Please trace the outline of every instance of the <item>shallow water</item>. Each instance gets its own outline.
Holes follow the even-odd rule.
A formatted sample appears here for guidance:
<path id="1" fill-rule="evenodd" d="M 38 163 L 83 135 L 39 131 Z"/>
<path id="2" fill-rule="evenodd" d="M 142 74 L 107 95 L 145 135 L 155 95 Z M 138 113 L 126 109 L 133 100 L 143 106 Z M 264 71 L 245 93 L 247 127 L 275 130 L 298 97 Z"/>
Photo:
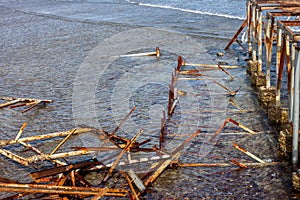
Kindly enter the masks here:
<path id="1" fill-rule="evenodd" d="M 177 57 L 181 54 L 188 63 L 210 63 L 226 62 L 232 65 L 245 65 L 246 54 L 237 45 L 233 45 L 233 49 L 226 52 L 222 50 L 242 22 L 243 14 L 240 9 L 234 9 L 233 2 L 239 8 L 245 4 L 237 1 L 213 1 L 218 5 L 208 6 L 211 2 L 207 0 L 205 6 L 194 6 L 205 3 L 200 1 L 191 1 L 184 5 L 178 1 L 170 1 L 161 6 L 142 5 L 137 3 L 157 5 L 157 1 L 143 1 L 132 3 L 125 1 L 32 1 L 0 1 L 1 47 L 0 52 L 1 96 L 27 97 L 55 100 L 52 104 L 32 110 L 25 114 L 19 113 L 23 108 L 11 109 L 0 109 L 1 139 L 13 139 L 24 121 L 28 123 L 22 137 L 68 130 L 80 125 L 101 128 L 111 133 L 134 105 L 138 107 L 117 134 L 131 139 L 142 127 L 145 131 L 138 140 L 152 139 L 147 148 L 159 144 L 160 125 L 163 111 L 167 109 L 168 99 L 168 89 L 174 69 L 177 65 Z M 224 90 L 209 79 L 196 81 L 186 80 L 178 80 L 176 84 L 179 90 L 186 92 L 186 95 L 179 95 L 179 101 L 174 114 L 168 124 L 168 136 L 165 142 L 165 150 L 170 152 L 198 128 L 202 133 L 186 146 L 181 155 L 180 163 L 227 162 L 231 159 L 236 159 L 242 162 L 255 162 L 234 148 L 231 143 L 235 142 L 264 160 L 269 161 L 278 161 L 276 137 L 257 101 L 255 92 L 251 87 L 244 68 L 227 70 L 237 78 L 233 81 L 221 71 L 208 71 L 200 72 L 234 90 L 241 86 L 239 93 L 234 97 L 234 101 L 247 112 L 236 112 Z M 240 170 L 230 168 L 182 168 L 165 171 L 142 198 L 149 199 L 189 198 L 194 199 L 275 199 L 280 198 L 289 199 L 291 191 L 290 169 L 284 165 Z M 2 177 L 29 183 L 28 173 L 36 170 L 30 167 L 26 168 L 0 155 Z M 100 146 L 102 142 L 97 134 L 91 133 L 71 138 L 61 150 L 68 150 L 74 146 Z M 228 116 L 258 132 L 255 136 L 231 133 L 245 132 L 232 124 L 227 124 L 220 135 L 214 143 L 208 141 Z M 156 46 L 160 46 L 162 58 L 148 57 L 118 57 L 125 54 L 154 51 Z M 31 143 L 45 153 L 49 152 L 59 143 L 61 138 L 57 138 L 38 143 Z M 26 157 L 32 154 L 19 145 L 7 148 Z M 133 167 L 138 171 L 144 171 L 153 163 L 150 162 Z M 218 51 L 225 52 L 225 57 L 216 57 Z M 150 155 L 142 154 L 131 155 L 137 158 Z M 108 155 L 98 154 L 97 159 L 103 159 Z M 73 162 L 84 158 L 69 158 Z M 220 5 L 229 6 L 225 9 L 221 9 Z M 95 181 L 95 174 L 90 179 Z M 195 67 L 185 67 L 190 70 Z M 39 164 L 40 168 L 46 164 Z M 206 11 L 213 14 L 202 13 Z"/>

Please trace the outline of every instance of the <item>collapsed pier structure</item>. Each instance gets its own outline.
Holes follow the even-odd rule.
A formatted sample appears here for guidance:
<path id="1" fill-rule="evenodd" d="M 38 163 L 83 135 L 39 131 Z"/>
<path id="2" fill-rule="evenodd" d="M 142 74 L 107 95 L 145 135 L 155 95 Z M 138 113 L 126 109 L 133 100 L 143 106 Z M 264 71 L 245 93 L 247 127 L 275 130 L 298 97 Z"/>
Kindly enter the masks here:
<path id="1" fill-rule="evenodd" d="M 15 137 L 0 140 L 0 154 L 19 164 L 28 171 L 31 182 L 26 182 L 0 178 L 0 191 L 8 193 L 7 198 L 24 198 L 28 196 L 41 199 L 77 199 L 88 198 L 99 199 L 107 197 L 138 199 L 151 192 L 150 187 L 165 170 L 179 167 L 228 168 L 238 171 L 248 168 L 268 167 L 287 164 L 271 159 L 271 153 L 262 154 L 259 148 L 267 149 L 262 145 L 257 145 L 260 141 L 257 137 L 266 134 L 265 130 L 252 126 L 247 120 L 251 111 L 237 103 L 235 97 L 244 91 L 224 85 L 225 80 L 229 82 L 235 80 L 234 70 L 242 67 L 219 64 L 201 64 L 189 63 L 179 56 L 170 82 L 167 109 L 163 114 L 161 121 L 161 132 L 151 137 L 144 132 L 143 127 L 131 138 L 124 137 L 119 131 L 121 127 L 136 109 L 132 107 L 128 114 L 112 132 L 108 132 L 92 127 L 77 127 L 72 130 L 45 134 L 40 133 L 36 135 L 27 137 L 22 135 L 27 124 L 25 122 Z M 283 16 L 297 17 L 297 3 L 292 4 L 285 1 L 266 1 L 247 1 L 248 16 L 240 29 L 230 43 L 236 39 L 242 29 L 248 25 L 248 47 L 250 61 L 247 70 L 250 75 L 253 84 L 259 86 L 261 102 L 269 111 L 275 122 L 282 122 L 291 111 L 298 111 L 291 114 L 292 130 L 297 128 L 299 113 L 299 91 L 296 95 L 296 78 L 299 55 L 297 32 L 286 28 L 295 26 L 288 23 L 299 23 L 295 21 L 281 21 L 282 25 L 276 25 L 276 16 L 284 12 L 289 13 Z M 280 98 L 282 90 L 281 85 L 285 62 L 290 65 L 289 70 L 290 85 L 289 96 L 293 103 L 289 110 L 282 108 Z M 21 113 L 31 110 L 39 104 L 53 102 L 49 100 L 10 98 L 1 99 L 9 102 L 2 103 L 3 107 L 16 108 L 20 106 L 31 106 Z M 79 134 L 95 135 L 102 141 L 103 146 L 78 146 L 66 147 L 72 139 L 77 138 Z M 272 46 L 275 41 L 275 35 L 279 37 L 277 43 L 281 42 L 278 48 L 279 61 L 276 76 L 276 87 L 272 86 L 271 77 Z M 155 56 L 159 60 L 160 52 L 158 47 L 155 51 L 117 56 L 123 58 L 145 56 Z M 267 7 L 280 12 L 270 14 L 267 29 L 263 29 L 262 15 Z M 205 157 L 206 150 L 212 147 L 221 148 L 216 157 Z M 263 52 L 263 46 L 267 46 L 269 64 L 265 71 Z M 34 155 L 28 156 L 23 152 L 15 152 L 14 146 L 23 146 Z M 202 102 L 198 110 L 192 97 L 202 97 L 204 101 L 207 96 L 211 98 Z M 189 127 L 183 132 L 176 132 L 170 129 L 175 125 Z M 293 152 L 293 160 L 297 169 L 298 158 L 298 145 L 293 145 L 297 152 Z M 194 142 L 195 152 L 184 152 L 185 146 Z M 91 182 L 86 176 L 97 171 L 97 181 Z M 249 140 L 254 141 L 255 145 L 252 149 L 244 148 Z M 45 142 L 51 148 L 50 152 L 39 149 Z M 51 138 L 55 140 L 58 144 L 52 147 L 47 141 Z M 192 82 L 195 86 L 195 90 L 190 90 L 185 86 Z M 190 163 L 183 159 L 188 153 L 192 153 L 196 155 L 187 159 Z M 229 137 L 233 135 L 244 139 L 237 141 Z M 197 117 L 200 112 L 207 114 L 205 118 Z M 229 126 L 230 132 L 221 132 Z M 228 146 L 227 152 L 224 152 L 224 146 Z M 180 113 L 181 124 L 177 118 Z M 295 54 L 293 60 L 288 57 Z M 135 170 L 136 164 L 141 170 Z M 181 109 L 186 105 L 189 109 Z M 290 10 L 278 11 L 283 8 Z M 236 119 L 237 115 L 243 116 Z M 298 141 L 295 135 L 294 141 Z M 199 158 L 193 161 L 191 158 Z M 217 160 L 218 155 L 221 159 Z"/>
<path id="2" fill-rule="evenodd" d="M 226 47 L 225 50 L 233 43 L 244 28 L 247 27 L 246 33 L 247 39 L 248 54 L 249 60 L 247 66 L 247 71 L 251 80 L 251 84 L 258 89 L 258 98 L 262 104 L 267 109 L 269 121 L 278 124 L 289 124 L 289 128 L 285 131 L 281 131 L 279 138 L 292 138 L 292 142 L 291 149 L 285 145 L 281 146 L 281 150 L 291 152 L 292 156 L 293 172 L 293 180 L 294 188 L 300 190 L 299 179 L 299 113 L 300 55 L 300 2 L 293 0 L 247 0 L 247 18 L 235 35 Z M 283 85 L 283 74 L 286 74 L 287 83 Z"/>

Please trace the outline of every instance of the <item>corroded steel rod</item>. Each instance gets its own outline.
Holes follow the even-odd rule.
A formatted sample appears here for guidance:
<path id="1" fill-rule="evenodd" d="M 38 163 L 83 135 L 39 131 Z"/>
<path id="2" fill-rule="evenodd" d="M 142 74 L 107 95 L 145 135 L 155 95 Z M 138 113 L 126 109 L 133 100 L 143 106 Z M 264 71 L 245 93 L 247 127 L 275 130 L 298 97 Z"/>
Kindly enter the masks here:
<path id="1" fill-rule="evenodd" d="M 69 131 L 65 131 L 63 132 L 59 132 L 53 133 L 42 135 L 32 136 L 24 138 L 20 138 L 18 141 L 14 140 L 0 140 L 0 146 L 10 145 L 11 144 L 15 144 L 21 141 L 22 142 L 27 142 L 37 140 L 47 139 L 55 137 L 60 137 L 65 136 L 69 134 Z M 74 134 L 77 134 L 87 132 L 92 130 L 88 128 L 80 128 L 75 131 Z"/>
<path id="2" fill-rule="evenodd" d="M 0 191 L 5 192 L 16 192 L 37 193 L 56 194 L 85 195 L 96 195 L 101 192 L 105 191 L 104 195 L 107 196 L 116 196 L 123 197 L 127 195 L 128 191 L 129 190 L 121 189 L 97 188 L 78 187 L 66 186 L 41 185 L 39 184 L 22 184 L 4 183 L 6 184 L 0 183 Z"/>
<path id="3" fill-rule="evenodd" d="M 28 125 L 26 124 L 28 123 L 24 122 L 17 135 L 15 139 L 17 142 L 21 136 L 21 135 L 26 127 Z"/>
<path id="4" fill-rule="evenodd" d="M 236 41 L 236 40 L 238 36 L 245 27 L 247 25 L 248 19 L 247 17 L 241 26 L 230 41 L 227 45 L 224 50 L 228 50 L 230 46 L 231 46 L 234 41 Z"/>
<path id="5" fill-rule="evenodd" d="M 81 150 L 77 151 L 75 151 L 60 153 L 49 155 L 51 154 L 46 154 L 33 156 L 26 159 L 29 163 L 32 163 L 45 160 L 52 160 L 54 159 L 68 157 L 73 156 L 77 156 L 89 154 L 96 153 L 95 151 Z"/>
<path id="6" fill-rule="evenodd" d="M 261 163 L 265 163 L 266 162 L 262 160 L 253 154 L 249 152 L 245 149 L 241 148 L 240 146 L 235 143 L 233 143 L 233 146 L 237 149 L 249 156 L 257 161 Z"/>
<path id="7" fill-rule="evenodd" d="M 132 139 L 124 148 L 118 156 L 113 164 L 110 168 L 107 174 L 103 180 L 106 181 L 107 181 L 109 177 L 113 171 L 114 169 L 117 165 L 124 154 L 125 153 L 129 150 L 140 135 L 144 130 L 142 128 Z"/>
<path id="8" fill-rule="evenodd" d="M 132 57 L 147 56 L 156 56 L 157 58 L 160 57 L 160 51 L 159 47 L 156 47 L 156 51 L 154 52 L 152 52 L 139 53 L 131 54 L 121 55 L 118 57 Z"/>
<path id="9" fill-rule="evenodd" d="M 27 159 L 17 155 L 9 151 L 4 149 L 0 149 L 0 154 L 1 154 L 19 163 L 25 165 L 23 166 L 28 166 L 29 164 L 28 160 Z"/>
<path id="10" fill-rule="evenodd" d="M 70 131 L 68 135 L 56 146 L 50 154 L 51 155 L 55 153 L 69 138 L 75 133 L 76 129 L 72 129 L 74 130 Z"/>

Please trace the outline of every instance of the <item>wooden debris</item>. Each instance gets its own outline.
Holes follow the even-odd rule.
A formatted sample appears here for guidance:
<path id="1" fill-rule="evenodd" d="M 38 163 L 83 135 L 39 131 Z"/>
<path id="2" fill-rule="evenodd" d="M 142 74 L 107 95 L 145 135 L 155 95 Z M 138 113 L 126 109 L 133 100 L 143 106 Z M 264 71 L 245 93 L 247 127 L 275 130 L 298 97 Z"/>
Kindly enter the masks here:
<path id="1" fill-rule="evenodd" d="M 266 162 L 262 160 L 253 154 L 242 148 L 238 145 L 235 143 L 233 143 L 233 145 L 234 147 L 247 155 L 261 163 L 265 163 Z"/>
<path id="2" fill-rule="evenodd" d="M 132 182 L 129 177 L 125 172 L 121 171 L 122 175 L 123 174 L 126 179 L 131 190 L 133 194 L 133 198 L 131 199 L 135 200 L 138 200 L 139 199 L 138 195 L 135 190 L 133 185 Z"/>

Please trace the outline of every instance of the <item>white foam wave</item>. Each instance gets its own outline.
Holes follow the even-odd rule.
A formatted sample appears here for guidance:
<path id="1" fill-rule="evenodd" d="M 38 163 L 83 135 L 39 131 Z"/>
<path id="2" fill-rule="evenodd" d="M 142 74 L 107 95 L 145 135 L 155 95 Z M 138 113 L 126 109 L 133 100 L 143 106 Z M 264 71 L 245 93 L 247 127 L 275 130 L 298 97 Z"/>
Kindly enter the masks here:
<path id="1" fill-rule="evenodd" d="M 194 10 L 182 8 L 170 6 L 169 5 L 151 4 L 135 2 L 134 1 L 126 0 L 127 2 L 132 4 L 136 4 L 140 6 L 152 7 L 159 8 L 168 9 L 177 10 L 179 11 L 192 13 L 199 14 L 214 16 L 223 17 L 227 18 L 234 19 L 244 20 L 245 18 L 246 17 L 241 17 L 228 14 L 215 13 L 206 11 Z"/>

